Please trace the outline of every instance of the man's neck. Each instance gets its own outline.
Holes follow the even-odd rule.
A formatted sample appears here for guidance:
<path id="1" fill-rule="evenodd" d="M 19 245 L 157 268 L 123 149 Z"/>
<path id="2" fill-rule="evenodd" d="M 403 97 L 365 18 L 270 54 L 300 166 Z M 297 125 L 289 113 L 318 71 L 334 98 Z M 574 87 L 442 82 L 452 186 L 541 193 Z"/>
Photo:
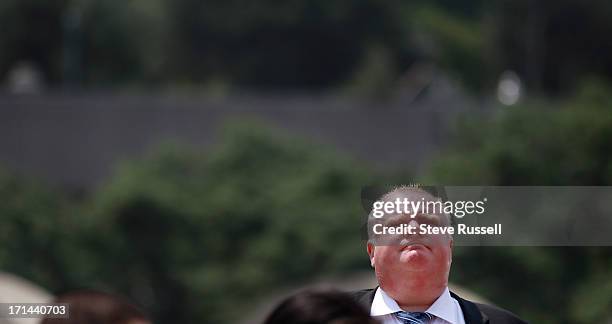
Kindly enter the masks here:
<path id="1" fill-rule="evenodd" d="M 428 287 L 420 286 L 405 286 L 398 289 L 390 289 L 387 287 L 381 287 L 389 296 L 395 300 L 399 307 L 405 311 L 411 311 L 413 312 L 418 311 L 422 312 L 427 310 L 442 294 L 446 290 L 446 285 L 441 286 L 426 286 Z"/>

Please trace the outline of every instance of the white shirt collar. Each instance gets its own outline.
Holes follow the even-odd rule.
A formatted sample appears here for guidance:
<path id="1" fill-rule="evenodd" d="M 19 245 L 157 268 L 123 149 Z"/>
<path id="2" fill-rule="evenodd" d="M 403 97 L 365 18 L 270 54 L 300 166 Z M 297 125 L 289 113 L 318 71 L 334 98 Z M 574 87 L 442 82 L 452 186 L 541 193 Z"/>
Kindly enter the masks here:
<path id="1" fill-rule="evenodd" d="M 456 301 L 454 301 L 449 292 L 448 286 L 430 307 L 425 311 L 452 324 L 458 323 L 458 319 L 456 318 L 455 305 Z M 394 299 L 389 296 L 379 287 L 378 287 L 375 293 L 371 308 L 371 316 L 381 316 L 395 313 L 402 310 Z"/>

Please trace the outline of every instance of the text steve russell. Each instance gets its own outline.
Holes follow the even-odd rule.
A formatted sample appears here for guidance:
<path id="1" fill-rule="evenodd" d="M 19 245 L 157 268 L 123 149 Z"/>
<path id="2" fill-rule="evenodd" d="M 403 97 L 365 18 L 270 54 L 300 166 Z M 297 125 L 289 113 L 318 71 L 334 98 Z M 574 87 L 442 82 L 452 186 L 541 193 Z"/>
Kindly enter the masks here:
<path id="1" fill-rule="evenodd" d="M 498 235 L 502 233 L 502 227 L 500 223 L 490 226 L 469 226 L 465 224 L 458 224 L 456 228 L 452 226 L 434 226 L 427 224 L 420 224 L 418 227 L 413 225 L 403 224 L 396 226 L 386 226 L 382 224 L 375 224 L 372 228 L 375 235 L 405 235 L 407 234 L 412 235 L 416 234 L 427 235 L 442 235 L 446 234 L 451 235 Z"/>

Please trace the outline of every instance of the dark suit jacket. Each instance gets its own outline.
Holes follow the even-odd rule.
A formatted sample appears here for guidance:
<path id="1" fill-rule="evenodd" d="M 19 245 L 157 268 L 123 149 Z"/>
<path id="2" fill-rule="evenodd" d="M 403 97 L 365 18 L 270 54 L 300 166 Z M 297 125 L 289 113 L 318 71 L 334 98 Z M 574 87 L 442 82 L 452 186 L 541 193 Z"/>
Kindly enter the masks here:
<path id="1" fill-rule="evenodd" d="M 510 312 L 490 305 L 474 303 L 459 297 L 455 294 L 451 292 L 451 296 L 458 301 L 459 304 L 464 316 L 466 324 L 525 324 L 527 323 Z M 374 298 L 376 289 L 367 289 L 351 293 L 354 299 L 369 311 Z"/>

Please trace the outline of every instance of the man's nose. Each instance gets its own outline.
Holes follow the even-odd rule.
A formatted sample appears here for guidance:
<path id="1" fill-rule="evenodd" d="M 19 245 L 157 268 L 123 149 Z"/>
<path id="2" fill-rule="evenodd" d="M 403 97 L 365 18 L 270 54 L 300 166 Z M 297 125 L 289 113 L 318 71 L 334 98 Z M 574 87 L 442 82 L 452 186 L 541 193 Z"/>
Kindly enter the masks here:
<path id="1" fill-rule="evenodd" d="M 408 222 L 408 226 L 411 226 L 409 227 L 415 228 L 415 231 L 416 229 L 418 233 L 418 228 L 419 224 L 415 219 L 411 219 L 409 223 Z"/>
<path id="2" fill-rule="evenodd" d="M 420 234 L 419 233 L 419 224 L 415 219 L 411 219 L 407 224 L 411 229 L 410 233 L 407 231 L 404 236 L 404 237 L 408 238 L 409 237 L 417 237 L 422 235 Z"/>

